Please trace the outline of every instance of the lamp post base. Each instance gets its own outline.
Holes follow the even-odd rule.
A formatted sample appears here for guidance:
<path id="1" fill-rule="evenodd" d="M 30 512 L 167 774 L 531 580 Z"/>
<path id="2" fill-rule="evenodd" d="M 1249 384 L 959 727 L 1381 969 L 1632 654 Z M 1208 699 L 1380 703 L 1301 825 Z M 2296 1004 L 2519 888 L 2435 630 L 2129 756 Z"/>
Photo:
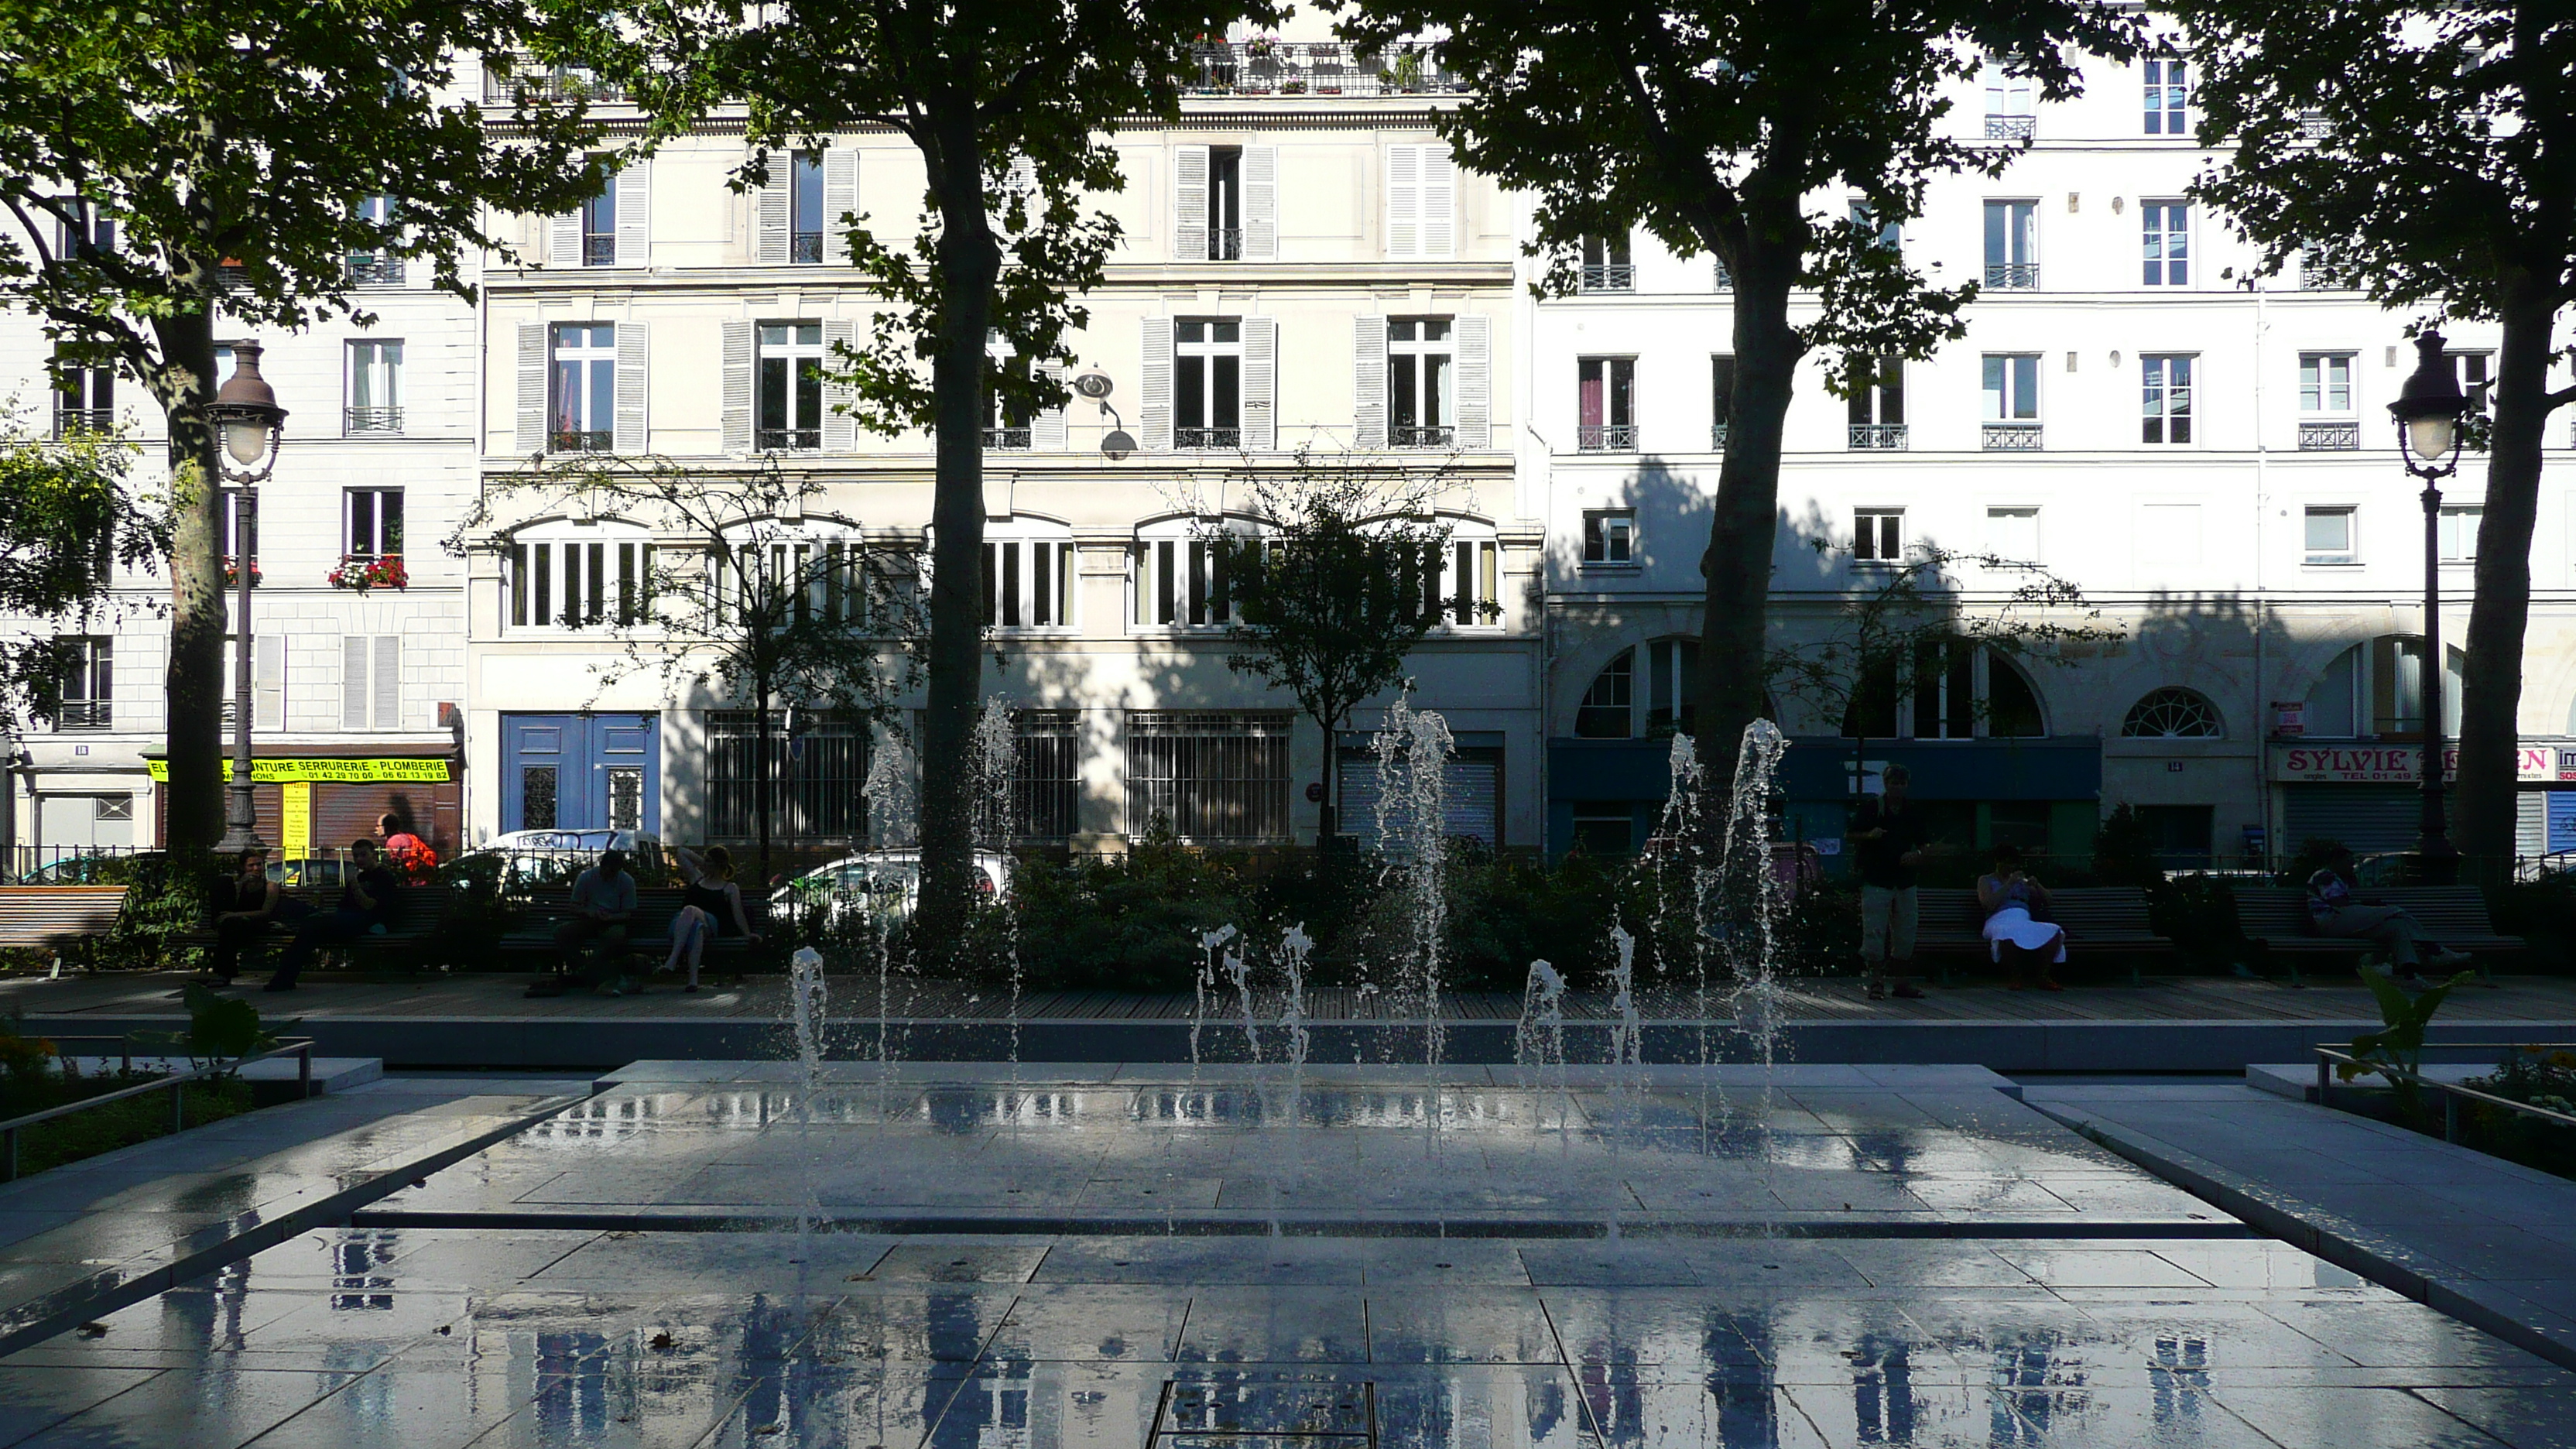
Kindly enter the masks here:
<path id="1" fill-rule="evenodd" d="M 252 798 L 247 788 L 236 786 L 228 803 L 226 831 L 215 847 L 218 853 L 237 855 L 240 851 L 269 848 L 257 833 L 255 824 L 256 814 Z"/>

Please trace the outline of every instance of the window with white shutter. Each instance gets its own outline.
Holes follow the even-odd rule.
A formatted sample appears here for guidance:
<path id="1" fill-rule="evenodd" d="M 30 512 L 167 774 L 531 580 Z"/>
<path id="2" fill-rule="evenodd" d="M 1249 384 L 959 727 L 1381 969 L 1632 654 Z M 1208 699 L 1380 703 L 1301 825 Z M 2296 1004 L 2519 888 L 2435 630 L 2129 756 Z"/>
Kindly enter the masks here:
<path id="1" fill-rule="evenodd" d="M 822 256 L 826 263 L 846 266 L 850 258 L 846 217 L 857 211 L 859 160 L 856 150 L 835 147 L 824 152 L 822 183 Z"/>
<path id="2" fill-rule="evenodd" d="M 774 155 L 769 160 L 769 179 L 753 193 L 754 262 L 761 265 L 783 265 L 789 260 L 791 221 L 794 197 L 790 157 Z"/>
<path id="3" fill-rule="evenodd" d="M 343 640 L 341 729 L 346 730 L 365 730 L 370 728 L 370 707 L 372 700 L 372 639 L 361 635 L 345 635 Z"/>
<path id="4" fill-rule="evenodd" d="M 1354 446 L 1362 450 L 1377 450 L 1388 446 L 1387 383 L 1389 320 L 1382 316 L 1361 315 L 1354 318 L 1355 415 Z"/>
<path id="5" fill-rule="evenodd" d="M 548 356 L 549 327 L 543 323 L 525 323 L 518 325 L 518 362 L 513 453 L 524 458 L 547 450 Z"/>
<path id="6" fill-rule="evenodd" d="M 254 636 L 252 677 L 254 730 L 277 731 L 285 728 L 285 637 L 274 634 Z M 221 708 L 224 726 L 228 731 L 234 721 L 237 675 L 234 637 L 228 635 L 224 645 L 225 674 Z M 94 691 L 87 704 L 66 699 L 63 718 L 104 725 L 109 722 L 107 693 Z M 108 660 L 103 650 L 94 658 L 103 670 Z M 96 677 L 96 690 L 105 690 L 104 674 Z"/>
<path id="7" fill-rule="evenodd" d="M 1275 147 L 1245 147 L 1242 153 L 1242 255 L 1246 260 L 1265 261 L 1278 259 L 1277 178 L 1277 151 Z"/>
<path id="8" fill-rule="evenodd" d="M 373 709 L 372 728 L 379 730 L 394 730 L 402 727 L 401 640 L 399 636 L 376 637 L 373 678 Z"/>
<path id="9" fill-rule="evenodd" d="M 754 367 L 753 356 L 753 323 L 748 319 L 727 319 L 722 322 L 721 448 L 728 453 L 744 453 L 752 448 Z"/>
<path id="10" fill-rule="evenodd" d="M 1387 255 L 1391 258 L 1444 258 L 1454 253 L 1456 190 L 1454 158 L 1446 145 L 1390 146 L 1388 156 Z"/>
<path id="11" fill-rule="evenodd" d="M 1174 444 L 1173 404 L 1175 320 L 1167 317 L 1149 316 L 1142 319 L 1142 381 L 1140 391 L 1139 418 L 1143 448 L 1152 451 L 1170 450 Z"/>
<path id="12" fill-rule="evenodd" d="M 845 384 L 831 381 L 832 370 L 840 366 L 843 351 L 855 345 L 855 322 L 847 320 L 826 320 L 823 325 L 825 381 L 823 392 L 823 447 L 827 452 L 842 453 L 855 452 L 858 442 L 858 420 L 846 410 L 855 402 L 854 391 Z"/>
<path id="13" fill-rule="evenodd" d="M 615 214 L 614 264 L 620 267 L 640 267 L 650 264 L 650 240 L 649 161 L 636 158 L 619 171 L 614 179 L 616 203 Z"/>
<path id="14" fill-rule="evenodd" d="M 604 522 L 595 524 L 553 524 L 514 535 L 504 552 L 505 628 L 514 631 L 577 628 L 612 624 L 623 627 L 649 622 L 656 555 L 649 532 L 630 524 Z"/>
<path id="15" fill-rule="evenodd" d="M 1276 446 L 1275 403 L 1278 355 L 1276 318 L 1252 317 L 1243 319 L 1243 356 L 1241 410 L 1241 447 L 1250 451 L 1270 451 Z"/>
<path id="16" fill-rule="evenodd" d="M 615 328 L 616 365 L 613 449 L 620 453 L 642 453 L 648 450 L 646 399 L 647 328 L 643 324 L 627 323 Z"/>
<path id="17" fill-rule="evenodd" d="M 1199 145 L 1186 145 L 1176 148 L 1175 183 L 1175 261 L 1197 261 L 1209 258 L 1210 237 L 1208 224 L 1210 147 Z"/>
<path id="18" fill-rule="evenodd" d="M 1472 315 L 1456 318 L 1456 348 L 1457 387 L 1455 447 L 1474 452 L 1490 448 L 1493 377 L 1492 318 Z"/>
<path id="19" fill-rule="evenodd" d="M 1060 404 L 1036 410 L 1031 423 L 1031 450 L 1039 452 L 1063 452 L 1069 447 L 1067 407 Z M 1042 364 L 1037 371 L 1060 384 L 1066 382 L 1070 368 L 1060 363 Z"/>

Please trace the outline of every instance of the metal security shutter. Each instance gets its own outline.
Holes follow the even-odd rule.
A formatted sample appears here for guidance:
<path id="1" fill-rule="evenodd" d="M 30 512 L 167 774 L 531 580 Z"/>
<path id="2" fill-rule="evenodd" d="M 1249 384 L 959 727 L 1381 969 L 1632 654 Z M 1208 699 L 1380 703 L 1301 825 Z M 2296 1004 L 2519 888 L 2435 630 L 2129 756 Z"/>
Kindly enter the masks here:
<path id="1" fill-rule="evenodd" d="M 2515 852 L 2521 856 L 2534 856 L 2547 853 L 2549 846 L 2549 794 L 2525 790 L 2517 795 L 2517 811 Z"/>
<path id="2" fill-rule="evenodd" d="M 426 839 L 443 860 L 452 856 L 464 838 L 461 826 L 461 781 L 454 778 L 441 782 L 362 783 L 317 782 L 313 787 L 312 842 L 317 854 L 342 854 L 355 839 L 376 836 L 376 823 L 383 814 L 394 813 Z"/>
<path id="3" fill-rule="evenodd" d="M 1499 845 L 1499 810 L 1501 763 L 1498 752 L 1474 751 L 1452 756 L 1445 770 L 1447 791 L 1446 834 L 1452 838 L 1472 838 L 1490 846 Z M 1376 760 L 1369 754 L 1345 751 L 1339 764 L 1339 834 L 1358 837 L 1372 849 L 1378 844 L 1377 812 L 1380 795 Z"/>
<path id="4" fill-rule="evenodd" d="M 2411 850 L 2418 841 L 2421 793 L 2413 786 L 2394 784 L 2291 784 L 2286 787 L 2286 828 L 2280 846 L 2284 854 L 2294 853 L 2310 838 L 2331 839 L 2359 853 Z"/>

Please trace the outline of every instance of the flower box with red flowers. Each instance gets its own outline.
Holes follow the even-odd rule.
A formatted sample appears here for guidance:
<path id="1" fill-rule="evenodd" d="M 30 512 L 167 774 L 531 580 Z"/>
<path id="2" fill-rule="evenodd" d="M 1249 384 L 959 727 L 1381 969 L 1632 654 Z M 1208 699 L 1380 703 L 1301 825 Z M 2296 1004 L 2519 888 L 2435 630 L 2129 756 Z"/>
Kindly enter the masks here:
<path id="1" fill-rule="evenodd" d="M 239 561 L 228 556 L 224 560 L 224 586 L 228 589 L 237 588 L 240 582 Z M 262 582 L 261 569 L 256 559 L 249 562 L 250 582 L 255 588 Z"/>
<path id="2" fill-rule="evenodd" d="M 327 578 L 332 587 L 363 593 L 379 588 L 401 590 L 407 587 L 408 575 L 400 555 L 364 556 L 353 555 L 344 557 L 340 565 Z"/>

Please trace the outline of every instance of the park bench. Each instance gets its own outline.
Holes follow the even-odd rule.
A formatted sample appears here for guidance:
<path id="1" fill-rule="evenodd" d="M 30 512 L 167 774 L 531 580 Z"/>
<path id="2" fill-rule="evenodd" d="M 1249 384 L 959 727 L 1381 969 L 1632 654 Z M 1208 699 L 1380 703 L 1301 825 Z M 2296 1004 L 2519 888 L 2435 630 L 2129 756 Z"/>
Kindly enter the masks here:
<path id="1" fill-rule="evenodd" d="M 557 927 L 573 915 L 569 888 L 540 890 L 526 899 L 522 916 L 500 940 L 499 950 L 513 954 L 541 954 L 552 963 L 560 961 L 554 934 Z M 684 890 L 672 887 L 639 887 L 628 925 L 627 951 L 660 964 L 672 947 L 672 921 L 685 902 Z M 709 937 L 704 948 L 708 960 L 737 955 L 748 945 L 744 938 L 729 931 Z M 746 897 L 746 911 L 757 929 L 760 920 L 754 903 Z"/>
<path id="2" fill-rule="evenodd" d="M 0 947 L 51 950 L 59 954 L 66 948 L 109 933 L 120 914 L 127 890 L 124 886 L 66 885 L 62 886 L 21 886 L 0 888 Z"/>
<path id="3" fill-rule="evenodd" d="M 447 886 L 425 884 L 399 886 L 396 891 L 394 913 L 384 932 L 330 943 L 323 950 L 322 955 L 414 965 L 439 925 L 455 891 Z M 243 967 L 249 969 L 257 955 L 283 947 L 304 918 L 294 921 L 272 920 L 258 943 L 245 949 Z M 313 906 L 317 913 L 326 914 L 338 904 L 338 887 L 286 891 L 287 895 Z M 206 950 L 217 944 L 210 921 L 173 935 L 172 944 Z"/>
<path id="4" fill-rule="evenodd" d="M 2175 944 L 2152 929 L 2146 892 L 2135 887 L 2060 888 L 2050 892 L 2050 920 L 2065 929 L 2071 962 L 2079 962 L 2092 953 L 2117 952 L 2128 962 L 2131 985 L 2141 984 L 2135 960 L 2141 955 L 2171 953 Z M 1923 888 L 1918 891 L 1917 954 L 1949 957 L 1970 953 L 1981 959 L 1992 959 L 1982 933 L 1984 915 L 1973 889 Z"/>
<path id="5" fill-rule="evenodd" d="M 2247 941 L 2284 960 L 2296 981 L 2302 958 L 2347 957 L 2356 961 L 2376 951 L 2369 939 L 2317 935 L 2308 912 L 2306 892 L 2301 888 L 2239 885 L 2233 889 L 2238 927 Z M 2496 932 L 2482 891 L 2474 886 L 2416 887 L 2369 888 L 2356 893 L 2360 903 L 2401 906 L 2414 916 L 2432 939 L 2447 947 L 2483 957 L 2526 950 L 2525 940 Z"/>

